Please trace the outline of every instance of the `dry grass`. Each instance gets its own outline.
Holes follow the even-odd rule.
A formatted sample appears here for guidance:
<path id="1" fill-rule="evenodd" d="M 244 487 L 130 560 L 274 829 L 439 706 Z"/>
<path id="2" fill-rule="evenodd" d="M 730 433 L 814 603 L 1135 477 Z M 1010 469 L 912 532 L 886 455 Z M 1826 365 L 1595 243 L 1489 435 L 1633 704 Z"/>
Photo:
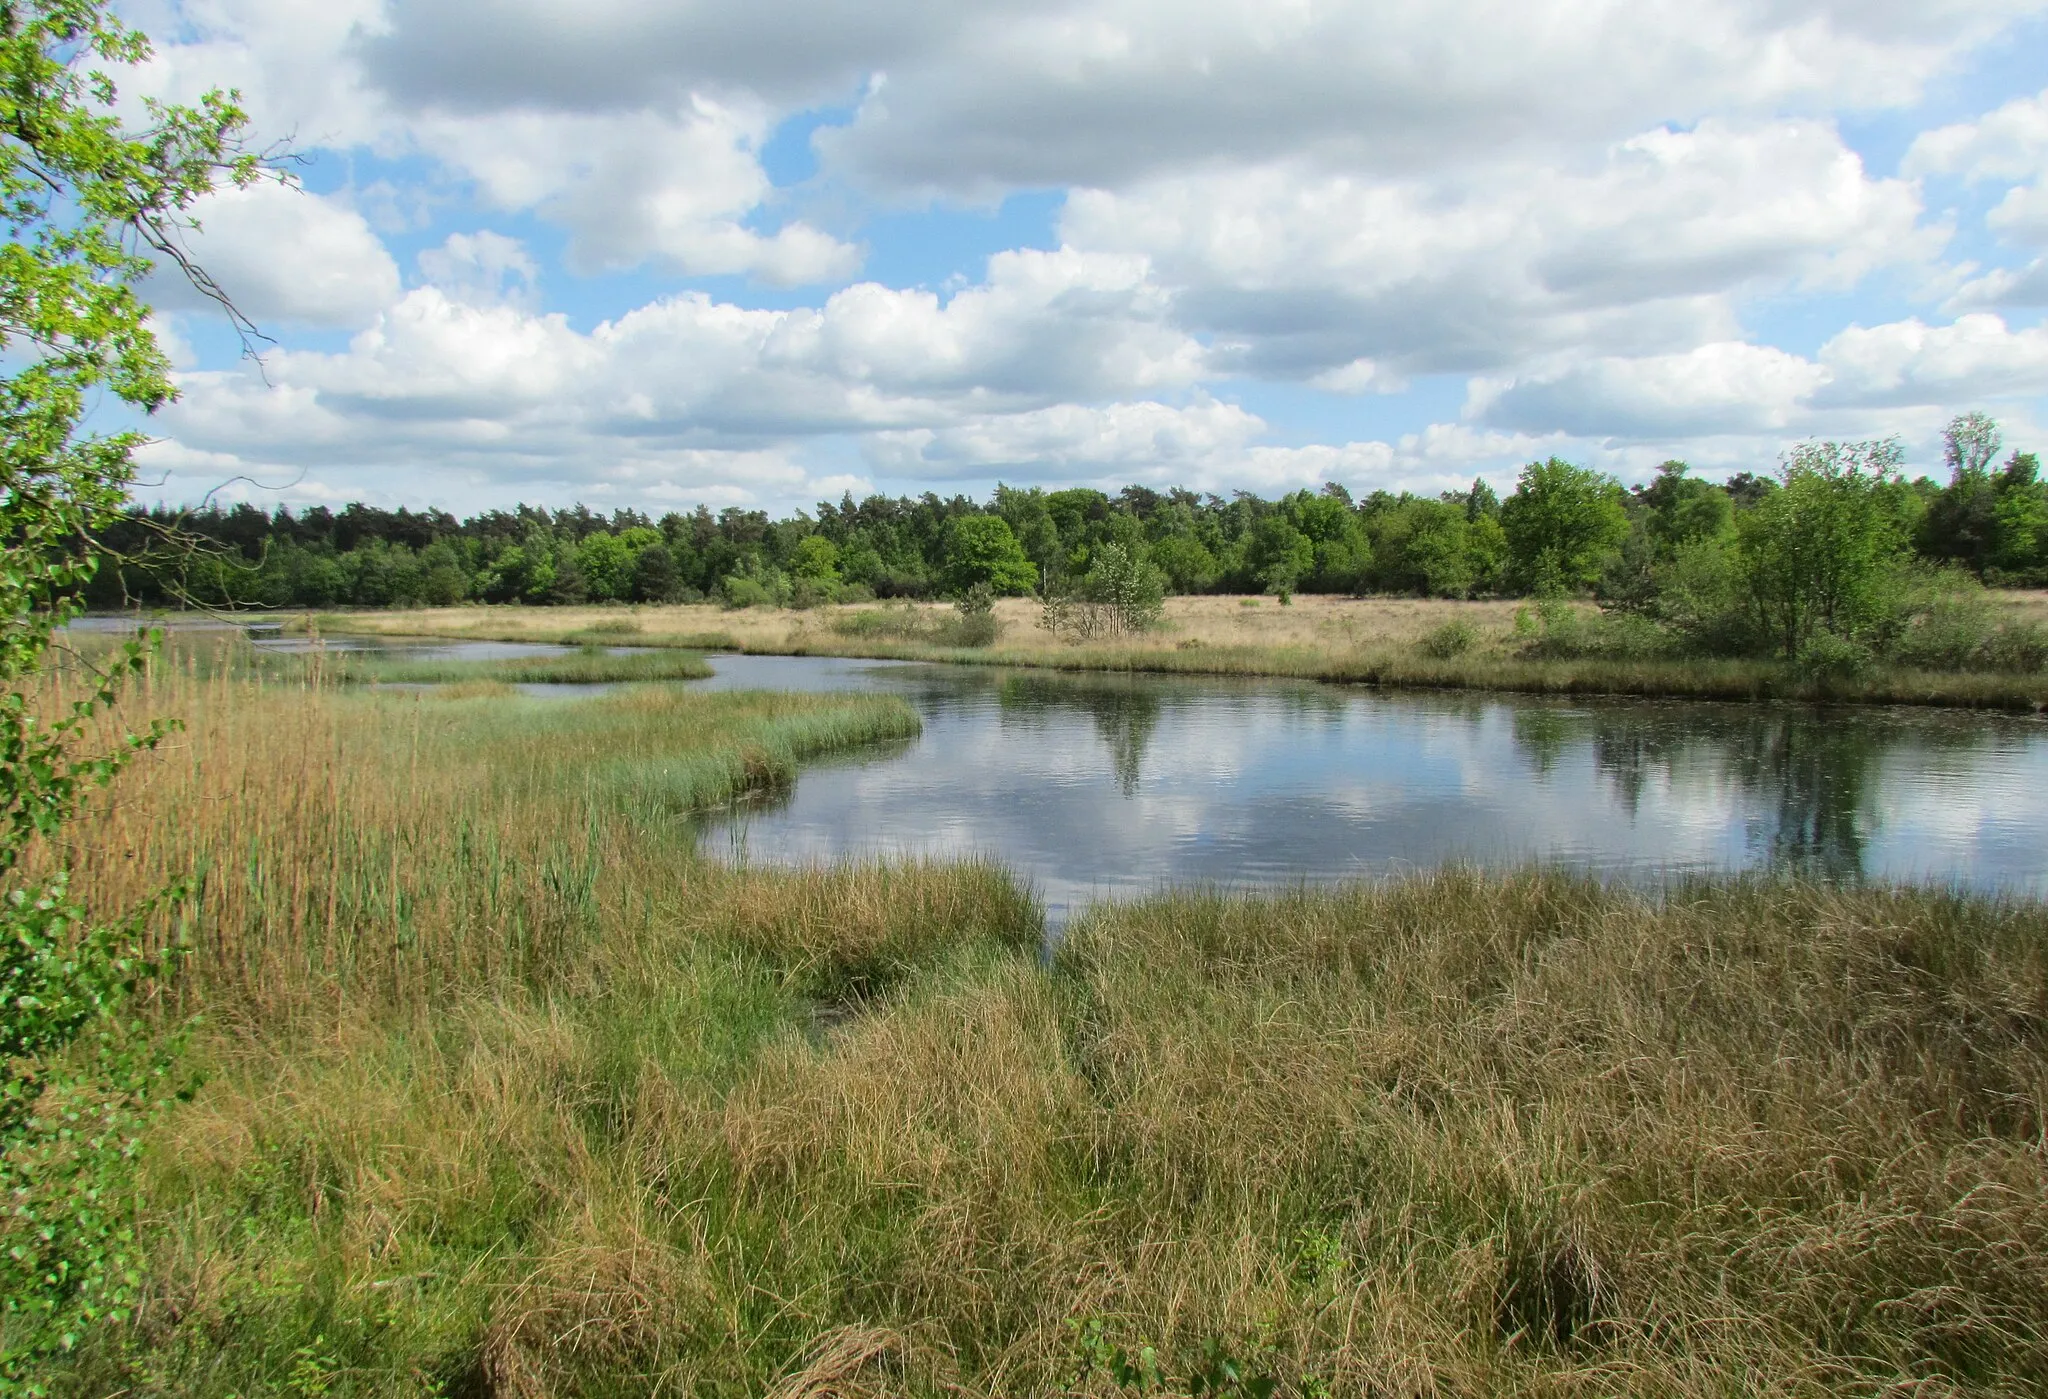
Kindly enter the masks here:
<path id="1" fill-rule="evenodd" d="M 1170 598 L 1161 628 L 1111 644 L 1071 645 L 1051 637 L 1040 625 L 1038 607 L 1024 598 L 998 602 L 999 638 L 993 647 L 966 650 L 842 633 L 832 622 L 849 608 L 726 610 L 710 606 L 574 608 L 466 608 L 349 614 L 318 619 L 325 629 L 379 634 L 570 642 L 596 639 L 765 653 L 869 656 L 1062 669 L 1279 676 L 1408 688 L 1454 688 L 1546 693 L 1620 693 L 1719 699 L 1783 699 L 1943 705 L 2034 711 L 2048 704 L 2048 677 L 1883 670 L 1858 678 L 1814 681 L 1772 663 L 1742 660 L 1530 659 L 1513 631 L 1518 602 L 1297 595 L 1287 608 L 1271 597 L 1194 596 Z M 2003 591 L 1992 595 L 2003 619 L 2048 623 L 2048 592 Z M 1466 654 L 1432 658 L 1419 645 L 1425 636 L 1454 618 L 1471 626 L 1475 642 Z M 922 604 L 929 610 L 951 612 L 942 604 Z"/>
<path id="2" fill-rule="evenodd" d="M 195 668 L 161 675 L 152 701 L 193 717 L 183 748 L 125 778 L 78 853 L 88 896 L 116 903 L 195 859 L 208 871 L 193 916 L 204 1091 L 160 1124 L 150 1152 L 156 1263 L 146 1307 L 56 1381 L 63 1393 L 919 1395 L 1136 1392 L 1084 1358 L 1153 1347 L 1165 1393 L 1188 1393 L 1226 1359 L 1290 1395 L 2036 1395 L 2048 1377 L 2048 908 L 1922 892 L 1697 882 L 1655 899 L 1559 875 L 1439 875 L 1269 899 L 1172 894 L 1084 915 L 1048 964 L 1029 895 L 987 865 L 744 871 L 701 861 L 664 800 L 634 798 L 628 774 L 782 735 L 793 752 L 858 710 L 839 700 L 647 694 L 548 706 L 494 692 L 448 699 L 271 687 Z"/>

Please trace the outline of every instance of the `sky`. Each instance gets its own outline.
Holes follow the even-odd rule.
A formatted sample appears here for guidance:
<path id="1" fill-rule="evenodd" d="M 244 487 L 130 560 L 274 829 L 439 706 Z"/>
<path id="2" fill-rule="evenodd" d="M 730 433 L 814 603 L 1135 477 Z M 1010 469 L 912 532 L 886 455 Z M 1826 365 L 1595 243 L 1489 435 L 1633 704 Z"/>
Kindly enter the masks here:
<path id="1" fill-rule="evenodd" d="M 288 150 L 290 176 L 203 200 L 188 247 L 264 334 L 251 353 L 218 310 L 168 275 L 149 287 L 182 396 L 148 424 L 143 498 L 485 510 L 520 503 L 664 512 L 703 504 L 789 511 L 852 493 L 988 495 L 995 483 L 1282 492 L 1337 481 L 1356 493 L 1511 485 L 1522 463 L 1556 454 L 1639 482 L 1673 456 L 1711 477 L 1769 469 L 1801 439 L 1899 436 L 1911 470 L 1941 476 L 1940 427 L 1957 412 L 1991 412 L 2014 447 L 2048 449 L 2048 0 L 980 0 L 579 0 L 126 0 L 120 9 L 158 45 L 122 100 L 240 90 L 256 146 Z"/>

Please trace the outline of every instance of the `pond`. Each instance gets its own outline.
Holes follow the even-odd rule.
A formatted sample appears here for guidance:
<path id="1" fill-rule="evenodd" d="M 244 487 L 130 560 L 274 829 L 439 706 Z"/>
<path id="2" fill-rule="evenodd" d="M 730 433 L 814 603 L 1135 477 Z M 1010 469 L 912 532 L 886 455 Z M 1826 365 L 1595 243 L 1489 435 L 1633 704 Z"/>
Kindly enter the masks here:
<path id="1" fill-rule="evenodd" d="M 1984 890 L 2048 895 L 2048 720 L 1950 710 L 1543 698 L 1466 692 L 1389 691 L 1288 681 L 1076 674 L 825 658 L 716 655 L 702 688 L 888 692 L 903 695 L 924 717 L 922 737 L 809 762 L 793 788 L 702 821 L 705 848 L 751 862 L 793 863 L 870 856 L 993 856 L 1035 883 L 1054 925 L 1091 900 L 1186 884 L 1271 887 L 1393 873 L 1457 861 L 1498 868 L 1540 860 L 1648 883 L 1691 872 L 1768 869 L 1833 880 L 1928 879 Z M 571 650 L 545 644 L 355 638 L 324 644 L 432 659 L 482 660 Z M 303 650 L 306 640 L 273 633 L 252 638 L 259 650 Z M 528 693 L 566 697 L 608 687 L 525 684 Z"/>
<path id="2" fill-rule="evenodd" d="M 1694 871 L 1780 870 L 1833 880 L 1930 879 L 1982 889 L 2048 894 L 2048 724 L 2038 719 L 1931 710 L 1714 704 L 1377 690 L 1291 682 L 1087 675 L 814 658 L 716 656 L 706 687 L 885 691 L 904 695 L 925 718 L 922 738 L 807 764 L 793 788 L 708 823 L 705 844 L 749 861 L 782 863 L 874 855 L 993 855 L 1036 883 L 1054 923 L 1089 901 L 1183 883 L 1265 888 L 1389 873 L 1458 861 L 1498 868 L 1542 860 L 1651 883 Z"/>

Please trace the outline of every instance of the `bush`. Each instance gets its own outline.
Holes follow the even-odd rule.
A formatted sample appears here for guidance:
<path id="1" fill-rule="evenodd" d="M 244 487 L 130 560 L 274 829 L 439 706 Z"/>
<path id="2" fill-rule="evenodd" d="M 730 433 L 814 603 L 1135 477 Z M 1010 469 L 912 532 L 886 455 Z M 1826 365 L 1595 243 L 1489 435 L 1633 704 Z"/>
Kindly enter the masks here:
<path id="1" fill-rule="evenodd" d="M 1166 583 L 1164 574 L 1144 556 L 1142 546 L 1130 547 L 1108 542 L 1096 548 L 1089 572 L 1075 585 L 1052 584 L 1042 596 L 1042 621 L 1047 631 L 1062 639 L 1079 642 L 1114 635 L 1142 632 L 1157 626 L 1162 617 Z"/>
<path id="2" fill-rule="evenodd" d="M 995 595 L 987 584 L 976 584 L 956 604 L 958 619 L 953 625 L 957 638 L 952 644 L 968 647 L 983 647 L 993 644 L 999 634 L 999 624 L 994 614 Z"/>
<path id="3" fill-rule="evenodd" d="M 1563 597 L 1549 597 L 1516 611 L 1516 634 L 1524 640 L 1522 655 L 1532 659 L 1568 659 L 1599 658 L 1634 660 L 1670 655 L 1674 640 L 1666 630 L 1647 618 L 1625 614 L 1587 613 Z"/>
<path id="4" fill-rule="evenodd" d="M 2048 669 L 2048 633 L 2035 625 L 2024 623 L 2007 623 L 1999 628 L 1985 644 L 1984 655 L 1988 669 L 2023 674 L 2033 674 Z"/>
<path id="5" fill-rule="evenodd" d="M 758 606 L 773 606 L 776 600 L 764 584 L 755 579 L 734 575 L 726 578 L 722 585 L 723 599 L 726 606 L 733 609 L 742 609 Z"/>
<path id="6" fill-rule="evenodd" d="M 906 600 L 899 604 L 842 613 L 831 618 L 830 628 L 839 635 L 879 641 L 888 640 L 943 647 L 980 648 L 994 643 L 999 633 L 999 623 L 993 612 L 993 591 L 983 587 L 970 590 L 951 614 L 921 607 Z"/>
<path id="7" fill-rule="evenodd" d="M 1825 631 L 1818 631 L 1808 640 L 1796 657 L 1795 666 L 1802 677 L 1818 681 L 1847 681 L 1856 679 L 1868 673 L 1872 666 L 1874 658 L 1866 647 L 1850 639 Z"/>
<path id="8" fill-rule="evenodd" d="M 1454 618 L 1431 630 L 1420 639 L 1418 646 L 1425 655 L 1437 659 L 1448 659 L 1466 654 L 1479 642 L 1478 630 L 1463 618 Z"/>

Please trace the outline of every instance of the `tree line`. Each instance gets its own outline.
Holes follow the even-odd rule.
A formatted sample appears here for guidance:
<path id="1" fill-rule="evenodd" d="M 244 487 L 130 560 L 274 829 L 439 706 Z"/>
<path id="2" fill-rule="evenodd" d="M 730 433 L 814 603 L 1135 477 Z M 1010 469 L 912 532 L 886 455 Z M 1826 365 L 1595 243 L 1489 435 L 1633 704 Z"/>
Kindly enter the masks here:
<path id="1" fill-rule="evenodd" d="M 1896 442 L 1806 444 L 1768 474 L 1739 473 L 1724 485 L 1700 478 L 1674 460 L 1632 490 L 1612 476 L 1555 458 L 1529 464 L 1505 500 L 1481 482 L 1436 496 L 1376 492 L 1359 499 L 1335 483 L 1270 499 L 1127 486 L 1117 493 L 998 486 L 991 499 L 847 497 L 780 520 L 743 508 L 649 515 L 522 507 L 460 519 L 440 510 L 326 509 L 134 509 L 100 533 L 109 561 L 92 582 L 93 605 L 358 606 L 714 601 L 730 606 L 818 604 L 883 598 L 1047 594 L 1080 587 L 1103 568 L 1148 570 L 1164 592 L 1391 593 L 1439 597 L 1587 595 L 1680 626 L 1726 625 L 1728 589 L 1749 588 L 1752 613 L 1796 642 L 1811 629 L 1804 611 L 1766 602 L 1770 576 L 1826 576 L 1818 615 L 1829 627 L 1860 607 L 1847 580 L 1908 561 L 1957 569 L 1985 582 L 2024 586 L 2048 584 L 2048 493 L 2033 453 L 2014 452 L 2001 463 L 1998 424 L 1976 413 L 1955 419 L 1946 435 L 1948 482 L 1906 477 Z"/>

